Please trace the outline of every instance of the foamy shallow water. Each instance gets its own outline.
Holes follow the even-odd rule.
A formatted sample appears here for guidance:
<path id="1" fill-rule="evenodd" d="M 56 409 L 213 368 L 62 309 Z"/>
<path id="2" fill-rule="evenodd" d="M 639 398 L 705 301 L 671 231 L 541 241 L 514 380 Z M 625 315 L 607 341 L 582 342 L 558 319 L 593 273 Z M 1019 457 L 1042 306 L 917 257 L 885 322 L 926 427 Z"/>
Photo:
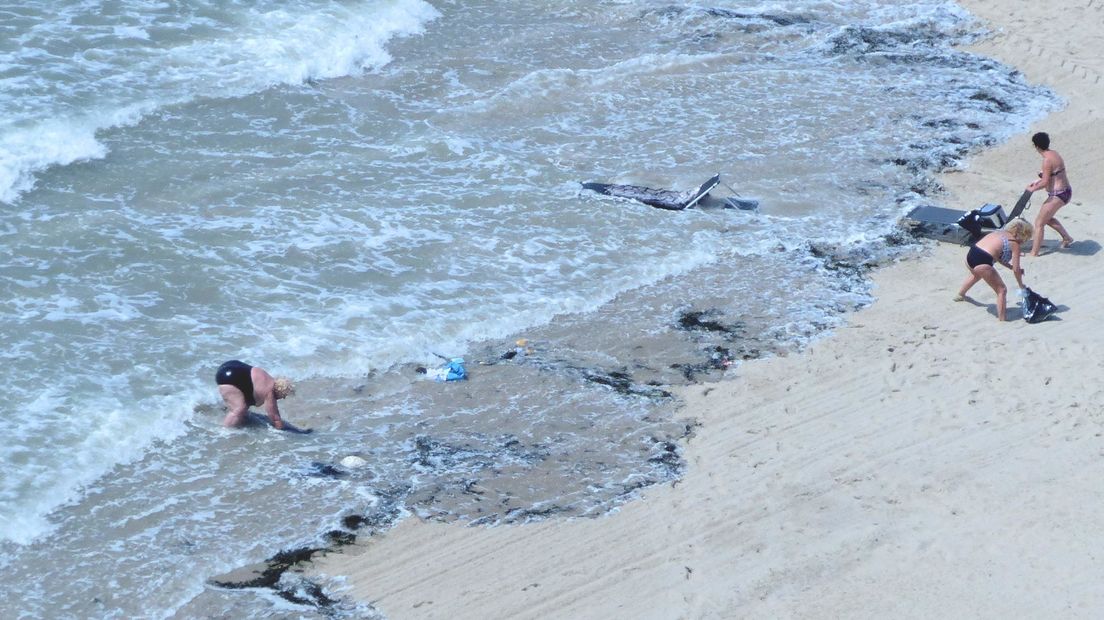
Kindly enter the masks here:
<path id="1" fill-rule="evenodd" d="M 861 270 L 839 270 L 809 245 L 840 248 L 873 263 L 900 250 L 884 242 L 908 207 L 933 200 L 930 173 L 1022 128 L 1058 102 L 1004 66 L 950 49 L 978 28 L 954 4 L 859 2 L 788 5 L 722 2 L 706 7 L 653 2 L 551 3 L 540 10 L 495 2 L 117 3 L 109 12 L 79 3 L 0 6 L 0 97 L 10 112 L 0 124 L 0 199 L 10 215 L 0 225 L 0 333 L 9 440 L 0 450 L 1 563 L 12 572 L 2 605 L 41 614 L 164 615 L 193 599 L 213 574 L 316 539 L 344 514 L 413 508 L 478 519 L 471 507 L 427 508 L 416 493 L 475 471 L 508 489 L 546 467 L 562 472 L 587 449 L 566 434 L 548 444 L 533 433 L 572 411 L 592 411 L 617 465 L 579 488 L 566 475 L 511 508 L 570 504 L 567 514 L 590 514 L 623 500 L 621 480 L 660 482 L 678 472 L 654 468 L 634 438 L 654 427 L 664 430 L 648 449 L 682 436 L 665 398 L 612 392 L 593 373 L 623 373 L 639 387 L 703 375 L 715 355 L 735 361 L 797 346 L 870 299 Z M 286 405 L 288 414 L 320 429 L 308 438 L 218 430 L 211 373 L 228 358 L 241 358 L 319 386 Z M 583 192 L 580 181 L 608 181 L 687 190 L 718 171 L 733 189 L 762 201 L 759 213 L 711 209 L 673 213 Z M 518 335 L 536 338 L 552 353 L 533 366 L 494 366 L 472 379 L 470 400 L 425 404 L 426 384 L 410 380 L 409 364 L 435 362 L 434 352 L 492 361 Z M 34 586 L 34 574 L 77 553 L 115 564 L 110 578 L 57 573 L 72 585 Z M 310 465 L 367 452 L 372 478 L 314 476 Z M 517 452 L 481 423 L 507 411 Z M 694 312 L 729 329 L 719 335 L 679 325 Z M 268 530 L 255 527 L 273 509 L 303 516 Z M 470 441 L 480 444 L 453 461 L 432 451 Z M 417 443 L 417 423 L 435 429 L 432 439 Z M 173 572 L 188 557 L 188 579 Z M 559 466 L 546 445 L 564 449 Z M 429 451 L 419 470 L 418 445 Z"/>

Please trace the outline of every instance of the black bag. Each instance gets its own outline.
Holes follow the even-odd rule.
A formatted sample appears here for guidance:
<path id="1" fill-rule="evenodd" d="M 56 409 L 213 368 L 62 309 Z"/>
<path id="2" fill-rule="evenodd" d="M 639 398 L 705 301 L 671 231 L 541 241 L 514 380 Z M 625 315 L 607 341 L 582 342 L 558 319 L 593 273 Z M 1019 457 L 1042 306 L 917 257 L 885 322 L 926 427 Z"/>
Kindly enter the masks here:
<path id="1" fill-rule="evenodd" d="M 1023 313 L 1023 319 L 1029 323 L 1037 323 L 1047 320 L 1056 310 L 1056 306 L 1048 299 L 1036 293 L 1029 288 L 1026 288 L 1026 295 L 1022 303 Z"/>
<path id="2" fill-rule="evenodd" d="M 975 242 L 985 235 L 985 229 L 997 230 L 1008 221 L 1002 206 L 990 203 L 986 203 L 979 208 L 965 213 L 955 222 L 961 227 L 969 232 L 971 236 L 971 242 Z"/>
<path id="3" fill-rule="evenodd" d="M 975 242 L 981 238 L 984 234 L 982 230 L 981 219 L 980 215 L 977 210 L 973 210 L 964 214 L 955 222 L 961 227 L 970 233 L 971 238 L 971 242 Z"/>

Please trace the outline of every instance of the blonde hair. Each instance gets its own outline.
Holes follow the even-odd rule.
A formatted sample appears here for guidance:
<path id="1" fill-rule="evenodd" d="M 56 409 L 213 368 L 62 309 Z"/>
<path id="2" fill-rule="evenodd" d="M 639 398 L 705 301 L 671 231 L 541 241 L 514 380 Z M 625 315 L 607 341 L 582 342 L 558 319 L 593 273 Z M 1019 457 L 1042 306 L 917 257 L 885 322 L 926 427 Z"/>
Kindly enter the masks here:
<path id="1" fill-rule="evenodd" d="M 1017 217 L 1005 224 L 1004 229 L 1010 236 L 1013 239 L 1021 243 L 1031 238 L 1033 233 L 1033 225 L 1022 218 Z"/>
<path id="2" fill-rule="evenodd" d="M 295 394 L 295 387 L 292 381 L 285 377 L 277 377 L 274 381 L 274 390 L 277 398 L 285 398 Z"/>

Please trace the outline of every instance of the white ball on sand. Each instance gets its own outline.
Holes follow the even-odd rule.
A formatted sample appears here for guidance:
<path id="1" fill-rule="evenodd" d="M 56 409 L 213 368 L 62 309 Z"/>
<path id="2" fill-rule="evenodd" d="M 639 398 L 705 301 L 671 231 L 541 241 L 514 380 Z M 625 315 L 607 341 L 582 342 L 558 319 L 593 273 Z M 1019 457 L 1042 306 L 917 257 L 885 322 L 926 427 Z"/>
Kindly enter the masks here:
<path id="1" fill-rule="evenodd" d="M 367 460 L 355 455 L 349 455 L 340 460 L 340 464 L 344 467 L 351 469 L 359 468 L 367 465 Z"/>

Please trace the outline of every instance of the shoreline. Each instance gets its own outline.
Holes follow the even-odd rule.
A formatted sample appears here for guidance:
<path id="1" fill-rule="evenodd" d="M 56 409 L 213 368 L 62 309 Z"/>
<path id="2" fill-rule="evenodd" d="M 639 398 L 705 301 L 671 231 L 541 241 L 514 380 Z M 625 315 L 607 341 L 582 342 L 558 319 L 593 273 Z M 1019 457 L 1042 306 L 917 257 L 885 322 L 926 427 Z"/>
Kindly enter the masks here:
<path id="1" fill-rule="evenodd" d="M 962 278 L 964 248 L 937 243 L 922 255 L 878 270 L 874 275 L 876 301 L 800 353 L 748 362 L 732 380 L 679 388 L 681 419 L 692 418 L 702 425 L 685 446 L 686 474 L 677 484 L 643 489 L 640 498 L 604 517 L 482 528 L 405 519 L 393 529 L 315 561 L 312 574 L 345 575 L 350 595 L 393 617 L 677 617 L 908 616 L 1095 615 L 1104 609 L 1104 595 L 1088 578 L 1100 569 L 1090 543 L 1104 522 L 1097 509 L 1104 498 L 1092 484 L 1103 472 L 1104 433 L 1089 351 L 1104 343 L 1086 327 L 1104 304 L 1104 289 L 1088 278 L 1102 223 L 1091 207 L 1100 201 L 1101 128 L 1095 125 L 1104 59 L 1091 57 L 1103 37 L 1065 41 L 1076 25 L 1104 17 L 1102 7 L 1088 1 L 1055 15 L 1001 1 L 970 0 L 959 3 L 1000 32 L 970 48 L 1002 60 L 1067 98 L 1069 106 L 1039 121 L 1031 131 L 1048 131 L 1067 162 L 1076 195 L 1060 216 L 1078 242 L 1072 251 L 1056 252 L 1057 236 L 1048 230 L 1044 257 L 1025 260 L 1025 282 L 1060 305 L 1057 320 L 1028 326 L 1011 307 L 1007 324 L 996 322 L 993 295 L 982 283 L 970 292 L 977 304 L 949 301 Z M 1038 155 L 1030 148 L 1029 133 L 972 156 L 966 170 L 943 174 L 945 205 L 968 210 L 989 201 L 1009 205 L 1038 168 Z M 1042 201 L 1037 193 L 1027 214 L 1033 217 Z"/>

